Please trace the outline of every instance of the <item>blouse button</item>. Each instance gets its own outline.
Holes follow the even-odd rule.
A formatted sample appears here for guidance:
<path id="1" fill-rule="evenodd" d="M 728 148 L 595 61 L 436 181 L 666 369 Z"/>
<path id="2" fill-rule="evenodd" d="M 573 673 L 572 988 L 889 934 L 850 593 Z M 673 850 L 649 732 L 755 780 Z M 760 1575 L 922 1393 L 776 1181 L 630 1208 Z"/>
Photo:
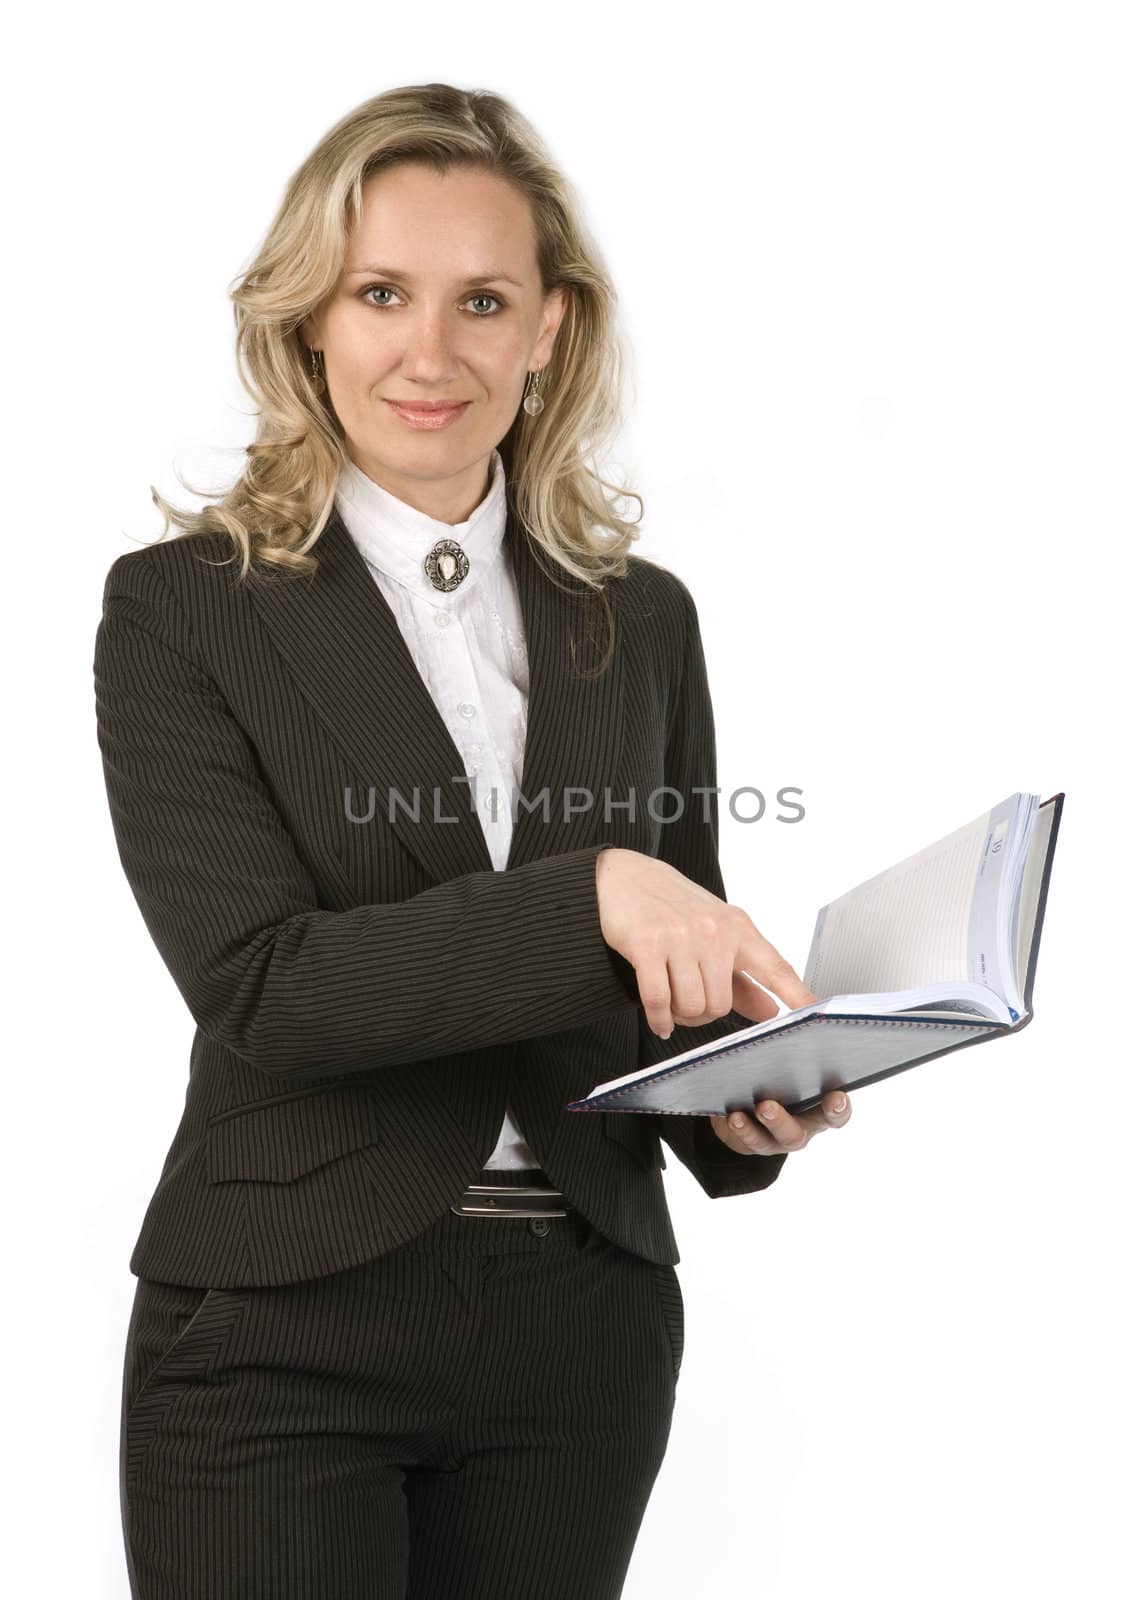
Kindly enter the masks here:
<path id="1" fill-rule="evenodd" d="M 451 616 L 449 612 L 445 610 L 437 610 L 435 614 L 435 622 L 438 627 L 442 628 L 446 627 L 450 624 Z"/>
<path id="2" fill-rule="evenodd" d="M 460 703 L 458 707 L 460 714 L 466 718 L 470 718 L 474 716 L 476 712 L 476 708 L 473 704 L 467 703 Z"/>

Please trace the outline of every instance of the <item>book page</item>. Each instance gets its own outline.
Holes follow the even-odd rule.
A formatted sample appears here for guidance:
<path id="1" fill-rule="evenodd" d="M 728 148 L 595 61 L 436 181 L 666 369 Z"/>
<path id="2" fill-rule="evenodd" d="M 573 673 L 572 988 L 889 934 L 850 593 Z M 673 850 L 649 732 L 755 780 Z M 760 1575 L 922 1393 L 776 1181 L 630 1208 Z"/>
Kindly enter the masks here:
<path id="1" fill-rule="evenodd" d="M 1045 864 L 1045 858 L 1054 817 L 1054 803 L 1048 802 L 1039 808 L 1034 817 L 1031 841 L 1020 894 L 1016 964 L 1016 974 L 1019 986 L 1019 1003 L 1024 1006 L 1028 972 L 1030 951 Z"/>
<path id="2" fill-rule="evenodd" d="M 1014 971 L 1013 952 L 1016 935 L 1017 899 L 1037 796 L 1016 793 L 991 810 L 989 827 L 978 862 L 968 936 L 968 954 L 971 979 L 1002 996 L 1015 1016 L 1021 1005 L 1021 986 Z"/>
<path id="3" fill-rule="evenodd" d="M 980 853 L 990 830 L 990 810 L 943 839 L 857 886 L 822 909 L 819 915 L 803 981 L 819 996 L 906 990 L 941 981 L 970 981 L 968 933 Z"/>

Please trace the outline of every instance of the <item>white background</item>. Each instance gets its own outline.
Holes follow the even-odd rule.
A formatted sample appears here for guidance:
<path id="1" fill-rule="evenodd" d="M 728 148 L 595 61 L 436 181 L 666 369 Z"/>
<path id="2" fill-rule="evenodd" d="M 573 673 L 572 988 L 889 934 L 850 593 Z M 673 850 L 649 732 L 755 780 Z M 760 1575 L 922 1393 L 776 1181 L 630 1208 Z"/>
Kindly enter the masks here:
<path id="1" fill-rule="evenodd" d="M 752 826 L 721 817 L 727 892 L 799 966 L 820 904 L 1017 790 L 1067 794 L 1029 1029 L 856 1092 L 849 1127 L 820 1136 L 760 1195 L 712 1202 L 671 1158 L 667 1180 L 682 1256 L 688 1338 L 672 1437 L 629 1572 L 626 1596 L 801 1599 L 1136 1595 L 1137 1231 L 1135 667 L 1139 326 L 1137 47 L 1132 6 L 1005 3 L 649 6 L 438 3 L 425 10 L 327 4 L 52 7 L 14 36 L 5 115 L 8 748 L 5 1180 L 6 1510 L 0 1581 L 9 1594 L 126 1597 L 117 1486 L 118 1383 L 134 1281 L 126 1263 L 182 1107 L 192 1023 L 139 918 L 116 856 L 96 745 L 90 658 L 108 564 L 162 527 L 148 485 L 189 504 L 175 474 L 218 489 L 235 474 L 252 425 L 235 377 L 227 286 L 252 255 L 289 175 L 329 125 L 362 99 L 396 84 L 441 80 L 505 92 L 532 118 L 576 186 L 619 289 L 630 352 L 630 420 L 612 467 L 647 500 L 641 551 L 678 571 L 697 596 L 718 720 L 721 786 L 764 790 L 773 813 Z M 803 789 L 804 822 L 775 822 L 780 786 Z"/>

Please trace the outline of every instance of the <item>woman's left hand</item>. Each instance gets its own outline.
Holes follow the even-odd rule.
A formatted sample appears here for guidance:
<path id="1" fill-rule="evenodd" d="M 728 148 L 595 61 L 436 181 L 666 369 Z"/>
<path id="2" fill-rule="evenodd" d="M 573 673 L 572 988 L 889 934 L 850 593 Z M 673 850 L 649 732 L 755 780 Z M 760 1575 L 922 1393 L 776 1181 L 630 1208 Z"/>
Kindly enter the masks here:
<path id="1" fill-rule="evenodd" d="M 798 1118 L 787 1111 L 777 1101 L 764 1099 L 755 1103 L 755 1121 L 747 1113 L 735 1111 L 729 1115 L 712 1115 L 710 1121 L 719 1139 L 738 1154 L 772 1155 L 798 1151 L 805 1148 L 814 1135 L 825 1129 L 842 1127 L 851 1119 L 851 1099 L 838 1090 L 826 1095 L 820 1106 L 811 1109 Z"/>

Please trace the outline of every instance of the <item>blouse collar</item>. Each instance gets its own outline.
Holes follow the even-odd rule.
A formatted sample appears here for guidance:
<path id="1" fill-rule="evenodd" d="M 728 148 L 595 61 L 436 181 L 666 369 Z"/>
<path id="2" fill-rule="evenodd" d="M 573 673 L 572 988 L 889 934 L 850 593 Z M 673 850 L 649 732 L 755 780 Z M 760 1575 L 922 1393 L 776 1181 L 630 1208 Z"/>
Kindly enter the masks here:
<path id="1" fill-rule="evenodd" d="M 337 481 L 336 502 L 347 530 L 366 562 L 436 606 L 449 606 L 476 586 L 483 575 L 498 559 L 506 528 L 505 472 L 499 450 L 492 449 L 493 479 L 487 493 L 465 522 L 449 524 L 420 511 L 376 483 L 347 457 Z M 456 588 L 446 592 L 435 585 L 425 569 L 425 559 L 440 540 L 450 540 L 459 545 L 470 566 Z M 444 561 L 444 576 L 451 570 L 451 563 Z"/>

